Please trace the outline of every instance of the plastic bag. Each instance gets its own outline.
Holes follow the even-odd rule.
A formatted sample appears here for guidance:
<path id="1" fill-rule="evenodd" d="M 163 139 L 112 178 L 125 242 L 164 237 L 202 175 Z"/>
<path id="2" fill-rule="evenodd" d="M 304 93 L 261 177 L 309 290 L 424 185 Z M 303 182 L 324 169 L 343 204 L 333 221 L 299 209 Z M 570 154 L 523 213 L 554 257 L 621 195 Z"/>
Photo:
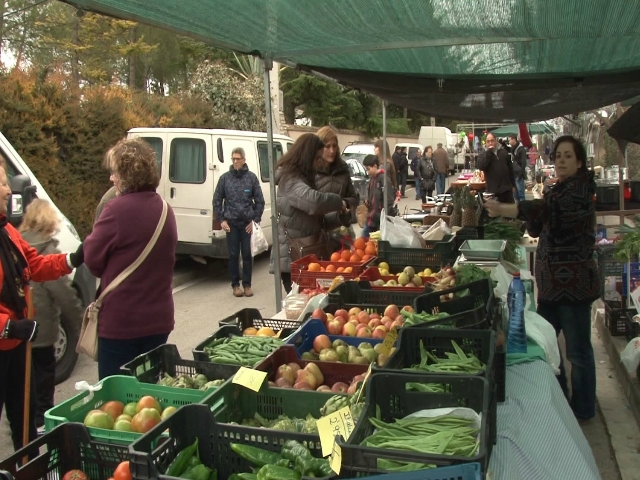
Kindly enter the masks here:
<path id="1" fill-rule="evenodd" d="M 251 252 L 253 257 L 254 257 L 268 250 L 268 244 L 266 238 L 260 225 L 253 221 L 253 227 L 251 237 Z"/>
<path id="2" fill-rule="evenodd" d="M 620 358 L 622 363 L 630 374 L 636 371 L 640 362 L 640 337 L 637 337 L 629 342 L 621 354 Z"/>
<path id="3" fill-rule="evenodd" d="M 421 237 L 417 235 L 412 226 L 401 217 L 386 216 L 384 208 L 381 212 L 380 223 L 380 227 L 381 239 L 389 242 L 391 246 L 395 247 L 410 248 L 422 248 L 423 246 L 420 241 Z"/>

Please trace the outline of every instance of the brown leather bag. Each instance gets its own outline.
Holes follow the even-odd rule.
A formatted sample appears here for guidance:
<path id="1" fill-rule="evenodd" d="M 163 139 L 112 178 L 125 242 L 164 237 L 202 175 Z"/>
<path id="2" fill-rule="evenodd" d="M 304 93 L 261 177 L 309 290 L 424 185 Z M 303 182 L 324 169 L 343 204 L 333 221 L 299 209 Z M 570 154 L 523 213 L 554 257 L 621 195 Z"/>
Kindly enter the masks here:
<path id="1" fill-rule="evenodd" d="M 291 238 L 286 228 L 283 223 L 282 225 L 283 230 L 289 246 L 289 255 L 292 261 L 295 261 L 308 255 L 314 255 L 320 260 L 328 260 L 330 257 L 330 252 L 328 240 L 328 237 L 323 229 L 312 235 L 300 238 Z M 280 214 L 278 214 L 278 220 L 280 223 L 281 219 Z"/>

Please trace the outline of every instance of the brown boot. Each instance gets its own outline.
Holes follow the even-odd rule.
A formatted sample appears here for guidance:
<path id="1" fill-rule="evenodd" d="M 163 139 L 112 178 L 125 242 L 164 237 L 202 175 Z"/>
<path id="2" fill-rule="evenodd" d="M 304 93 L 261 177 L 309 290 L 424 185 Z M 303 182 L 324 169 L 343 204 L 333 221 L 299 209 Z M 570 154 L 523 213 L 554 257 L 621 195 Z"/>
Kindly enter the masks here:
<path id="1" fill-rule="evenodd" d="M 241 286 L 235 286 L 237 287 L 233 287 L 233 295 L 237 297 L 243 297 L 245 294 L 240 287 Z"/>
<path id="2" fill-rule="evenodd" d="M 251 287 L 244 287 L 244 296 L 248 297 L 252 297 L 253 295 L 253 293 Z"/>

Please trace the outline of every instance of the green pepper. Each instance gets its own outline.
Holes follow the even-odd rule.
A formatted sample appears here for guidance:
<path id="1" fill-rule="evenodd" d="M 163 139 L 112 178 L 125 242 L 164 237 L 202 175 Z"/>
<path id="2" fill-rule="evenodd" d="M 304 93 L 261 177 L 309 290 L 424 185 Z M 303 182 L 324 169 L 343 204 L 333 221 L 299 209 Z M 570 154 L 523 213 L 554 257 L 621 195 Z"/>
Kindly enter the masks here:
<path id="1" fill-rule="evenodd" d="M 294 463 L 296 469 L 301 475 L 305 476 L 313 473 L 315 459 L 304 445 L 294 440 L 288 440 L 284 445 L 281 451 L 281 457 L 287 459 Z"/>
<path id="2" fill-rule="evenodd" d="M 281 456 L 274 452 L 269 451 L 248 445 L 231 443 L 231 449 L 242 458 L 259 467 L 270 464 L 274 464 L 280 460 Z"/>
<path id="3" fill-rule="evenodd" d="M 197 437 L 193 444 L 187 447 L 180 451 L 174 460 L 169 466 L 164 475 L 178 477 L 182 474 L 187 470 L 189 461 L 196 453 L 198 445 L 198 440 Z"/>
<path id="4" fill-rule="evenodd" d="M 198 455 L 194 455 L 188 460 L 186 470 L 188 470 L 202 463 Z"/>
<path id="5" fill-rule="evenodd" d="M 209 479 L 210 480 L 218 480 L 218 473 L 216 469 L 213 469 L 210 474 Z"/>
<path id="6" fill-rule="evenodd" d="M 209 480 L 210 474 L 212 473 L 212 469 L 202 464 L 200 464 L 195 466 L 186 472 L 182 474 L 179 478 L 190 480 Z"/>
<path id="7" fill-rule="evenodd" d="M 312 464 L 313 473 L 315 477 L 324 477 L 333 476 L 334 472 L 330 466 L 329 461 L 325 459 L 321 458 L 314 458 Z"/>
<path id="8" fill-rule="evenodd" d="M 257 480 L 257 474 L 253 473 L 240 473 L 235 475 L 237 475 L 238 480 Z"/>
<path id="9" fill-rule="evenodd" d="M 292 468 L 292 466 L 290 460 L 286 459 L 281 459 L 277 461 L 274 465 L 281 466 L 287 468 Z"/>
<path id="10" fill-rule="evenodd" d="M 274 465 L 264 465 L 259 471 L 257 475 L 257 480 L 301 480 L 301 475 L 299 472 L 286 468 Z"/>

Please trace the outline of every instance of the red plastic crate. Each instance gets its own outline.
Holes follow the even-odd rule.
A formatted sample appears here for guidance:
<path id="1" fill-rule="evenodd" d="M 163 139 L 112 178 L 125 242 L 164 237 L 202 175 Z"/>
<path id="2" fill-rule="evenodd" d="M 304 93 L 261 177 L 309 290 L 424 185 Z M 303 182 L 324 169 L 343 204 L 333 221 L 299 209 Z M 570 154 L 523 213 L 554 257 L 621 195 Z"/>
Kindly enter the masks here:
<path id="1" fill-rule="evenodd" d="M 255 369 L 268 372 L 268 380 L 274 381 L 276 372 L 279 366 L 288 363 L 296 363 L 303 368 L 310 363 L 314 363 L 318 366 L 324 377 L 324 385 L 332 386 L 338 382 L 343 382 L 349 385 L 355 376 L 365 373 L 369 366 L 365 365 L 331 362 L 310 361 L 300 360 L 294 345 L 286 345 L 279 348 L 257 365 Z M 368 341 L 364 337 L 363 342 Z"/>
<path id="2" fill-rule="evenodd" d="M 434 277 L 421 277 L 423 281 L 423 286 L 407 286 L 387 287 L 379 286 L 372 284 L 370 285 L 372 290 L 380 290 L 400 292 L 424 293 L 426 285 L 435 282 L 436 278 Z M 382 276 L 379 272 L 379 268 L 375 266 L 370 266 L 360 276 L 360 281 L 367 281 L 372 282 L 381 279 L 385 281 L 385 283 L 390 280 L 395 280 L 397 283 L 398 277 L 397 275 Z M 427 292 L 432 291 L 429 288 Z"/>
<path id="3" fill-rule="evenodd" d="M 374 257 L 362 262 L 343 262 L 321 261 L 314 255 L 309 255 L 291 263 L 291 277 L 292 281 L 297 283 L 301 288 L 310 288 L 314 289 L 319 286 L 327 289 L 336 276 L 341 275 L 347 280 L 351 280 L 356 278 L 378 257 Z M 334 265 L 337 269 L 340 267 L 351 267 L 352 271 L 348 273 L 332 271 L 316 272 L 309 272 L 308 267 L 310 263 L 317 263 L 325 268 L 330 265 Z"/>

